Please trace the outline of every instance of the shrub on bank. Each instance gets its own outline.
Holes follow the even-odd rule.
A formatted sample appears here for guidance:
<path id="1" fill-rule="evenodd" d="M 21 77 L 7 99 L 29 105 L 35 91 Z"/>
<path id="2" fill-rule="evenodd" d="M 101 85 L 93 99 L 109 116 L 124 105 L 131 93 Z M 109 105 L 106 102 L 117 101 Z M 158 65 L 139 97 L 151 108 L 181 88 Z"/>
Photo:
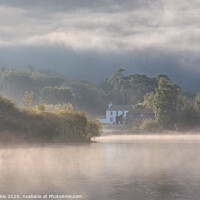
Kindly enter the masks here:
<path id="1" fill-rule="evenodd" d="M 96 136 L 100 134 L 100 125 L 96 122 L 91 121 L 87 119 L 86 115 L 82 112 L 75 112 L 67 110 L 49 111 L 47 112 L 43 111 L 39 111 L 28 109 L 20 109 L 12 102 L 6 98 L 0 97 L 0 141 L 9 141 L 9 137 L 16 141 L 35 142 L 74 142 L 89 141 L 91 137 Z"/>
<path id="2" fill-rule="evenodd" d="M 58 120 L 62 123 L 61 127 L 60 132 L 64 137 L 63 139 L 68 140 L 66 139 L 73 140 L 79 140 L 83 141 L 88 139 L 87 134 L 88 136 L 87 127 L 87 118 L 85 114 L 81 112 L 77 112 L 61 110 L 62 111 L 57 111 L 53 113 L 60 119 Z"/>
<path id="3" fill-rule="evenodd" d="M 142 130 L 150 132 L 156 132 L 161 131 L 161 128 L 159 124 L 156 120 L 148 119 L 147 119 L 143 121 L 140 127 Z"/>
<path id="4" fill-rule="evenodd" d="M 97 136 L 99 136 L 102 131 L 102 130 L 101 126 L 99 122 L 95 121 L 88 120 L 87 127 L 88 136 L 89 138 Z"/>

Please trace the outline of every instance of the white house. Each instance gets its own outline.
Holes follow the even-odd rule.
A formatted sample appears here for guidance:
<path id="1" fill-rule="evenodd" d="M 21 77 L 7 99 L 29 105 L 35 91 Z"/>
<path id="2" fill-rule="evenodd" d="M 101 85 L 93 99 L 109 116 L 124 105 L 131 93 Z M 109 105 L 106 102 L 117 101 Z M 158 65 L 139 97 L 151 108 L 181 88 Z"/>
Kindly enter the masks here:
<path id="1" fill-rule="evenodd" d="M 110 103 L 106 111 L 106 117 L 105 119 L 101 119 L 101 123 L 102 122 L 106 124 L 121 123 L 119 119 L 126 118 L 127 113 L 133 109 L 133 106 L 131 105 L 113 105 Z"/>

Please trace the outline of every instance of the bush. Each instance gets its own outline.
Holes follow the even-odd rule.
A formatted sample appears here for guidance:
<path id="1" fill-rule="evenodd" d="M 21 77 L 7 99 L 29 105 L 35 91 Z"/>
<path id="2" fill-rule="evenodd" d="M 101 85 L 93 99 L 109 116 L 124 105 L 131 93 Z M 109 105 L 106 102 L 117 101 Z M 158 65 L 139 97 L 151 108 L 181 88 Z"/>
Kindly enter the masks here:
<path id="1" fill-rule="evenodd" d="M 134 131 L 139 131 L 140 129 L 140 128 L 142 121 L 140 119 L 136 119 L 131 123 Z"/>
<path id="2" fill-rule="evenodd" d="M 14 115 L 19 114 L 19 110 L 13 101 L 8 99 L 1 96 L 0 97 L 0 113 L 2 116 L 7 115 Z"/>
<path id="3" fill-rule="evenodd" d="M 63 132 L 65 139 L 68 138 L 71 140 L 87 140 L 87 118 L 84 113 L 80 112 L 76 112 L 64 110 L 63 110 L 55 112 L 57 116 L 63 123 Z"/>
<path id="4" fill-rule="evenodd" d="M 149 132 L 156 132 L 161 131 L 161 128 L 159 124 L 156 120 L 148 119 L 147 119 L 143 121 L 141 125 L 141 129 Z"/>
<path id="5" fill-rule="evenodd" d="M 5 140 L 9 141 L 9 138 L 15 138 L 15 141 L 26 142 L 76 142 L 89 141 L 91 137 L 99 135 L 101 129 L 99 123 L 88 120 L 86 116 L 83 112 L 76 112 L 68 110 L 64 110 L 50 111 L 45 112 L 44 109 L 20 109 L 16 107 L 16 105 L 9 100 L 5 98 L 0 97 L 0 141 L 4 142 Z"/>
<path id="6" fill-rule="evenodd" d="M 90 138 L 95 136 L 99 136 L 102 131 L 102 129 L 100 123 L 95 121 L 88 120 L 87 129 L 89 139 Z"/>

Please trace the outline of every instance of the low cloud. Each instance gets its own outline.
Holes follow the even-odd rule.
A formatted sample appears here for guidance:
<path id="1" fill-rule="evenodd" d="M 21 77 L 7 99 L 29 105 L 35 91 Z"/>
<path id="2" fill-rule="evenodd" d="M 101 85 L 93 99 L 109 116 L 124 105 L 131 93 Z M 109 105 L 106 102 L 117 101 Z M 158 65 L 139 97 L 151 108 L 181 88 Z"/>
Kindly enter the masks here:
<path id="1" fill-rule="evenodd" d="M 36 0 L 32 1 L 22 0 L 18 0 L 6 1 L 0 0 L 0 54 L 1 65 L 21 65 L 32 64 L 39 67 L 53 68 L 58 71 L 65 71 L 73 76 L 93 79 L 97 79 L 87 71 L 100 74 L 99 79 L 107 78 L 113 70 L 120 67 L 124 67 L 130 72 L 153 74 L 162 73 L 167 73 L 175 79 L 179 77 L 180 82 L 188 88 L 189 80 L 196 81 L 192 84 L 197 84 L 197 78 L 192 78 L 200 75 L 199 63 L 200 43 L 200 2 L 197 0 L 186 1 L 188 0 L 124 0 L 67 0 Z"/>

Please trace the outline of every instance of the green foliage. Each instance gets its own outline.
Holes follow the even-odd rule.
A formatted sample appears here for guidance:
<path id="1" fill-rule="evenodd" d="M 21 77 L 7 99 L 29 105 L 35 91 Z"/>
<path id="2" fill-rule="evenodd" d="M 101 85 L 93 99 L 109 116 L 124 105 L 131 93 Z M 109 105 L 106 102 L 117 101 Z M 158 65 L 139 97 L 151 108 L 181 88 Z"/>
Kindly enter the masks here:
<path id="1" fill-rule="evenodd" d="M 30 108 L 34 94 L 33 95 L 33 91 L 28 92 L 27 90 L 24 95 L 24 98 L 22 100 L 22 104 L 24 108 L 29 109 L 30 109 Z"/>
<path id="2" fill-rule="evenodd" d="M 179 130 L 186 130 L 193 129 L 198 125 L 198 121 L 199 121 L 197 113 L 194 108 L 194 107 L 186 98 L 186 97 L 179 96 L 178 99 L 176 113 L 176 129 Z"/>
<path id="3" fill-rule="evenodd" d="M 39 93 L 39 85 L 40 85 L 39 81 L 35 80 L 31 77 L 32 72 L 30 70 L 26 69 L 6 68 L 0 75 L 0 87 L 3 95 L 13 99 L 15 99 L 18 104 L 21 103 L 21 99 L 24 97 L 24 93 L 27 91 L 31 91 L 30 90 L 34 92 L 34 97 L 33 101 L 35 102 L 37 100 Z"/>
<path id="4" fill-rule="evenodd" d="M 57 111 L 56 114 L 60 119 L 63 123 L 63 128 L 62 133 L 64 136 L 64 138 L 70 138 L 71 140 L 76 139 L 83 140 L 87 140 L 88 133 L 87 130 L 87 118 L 84 113 L 80 112 L 62 111 Z"/>
<path id="5" fill-rule="evenodd" d="M 182 92 L 181 95 L 186 97 L 186 98 L 178 96 L 179 94 L 179 87 L 171 82 L 168 76 L 164 74 L 160 74 L 154 77 L 150 77 L 142 74 L 138 74 L 124 75 L 125 71 L 124 69 L 117 69 L 110 78 L 98 84 L 92 83 L 86 80 L 75 80 L 63 75 L 57 74 L 51 71 L 43 69 L 36 70 L 33 66 L 30 65 L 25 68 L 16 68 L 12 67 L 6 68 L 4 67 L 0 68 L 0 91 L 3 95 L 15 100 L 17 105 L 21 105 L 21 99 L 24 99 L 23 103 L 26 110 L 22 112 L 15 105 L 15 104 L 6 99 L 0 101 L 5 108 L 1 107 L 2 113 L 14 115 L 24 120 L 34 118 L 40 118 L 41 121 L 34 125 L 40 130 L 49 130 L 48 122 L 51 121 L 52 125 L 51 129 L 57 131 L 61 125 L 58 126 L 54 124 L 59 124 L 54 112 L 63 111 L 83 110 L 89 114 L 104 114 L 108 104 L 110 101 L 114 104 L 123 105 L 123 104 L 136 105 L 135 109 L 146 108 L 153 108 L 158 122 L 162 125 L 162 128 L 173 129 L 175 123 L 176 129 L 190 129 L 193 127 L 198 127 L 200 120 L 200 93 L 195 98 L 195 95 L 187 92 Z M 1 120 L 5 122 L 3 126 L 10 123 L 9 118 L 5 117 Z M 19 125 L 13 121 L 13 130 Z M 31 94 L 25 91 L 33 91 L 34 95 L 31 100 Z M 140 126 L 141 120 L 135 126 L 136 128 Z M 27 125 L 26 131 L 30 131 L 28 129 L 29 125 Z M 143 105 L 137 105 L 140 101 Z M 29 106 L 33 106 L 31 110 Z M 117 121 L 121 121 L 120 117 Z M 53 123 L 55 126 L 53 129 Z"/>
<path id="6" fill-rule="evenodd" d="M 200 115 L 200 93 L 198 93 L 194 99 L 194 107 L 198 114 L 199 113 Z"/>
<path id="7" fill-rule="evenodd" d="M 143 96 L 148 92 L 154 92 L 158 84 L 158 77 L 150 77 L 138 74 L 134 74 L 127 76 L 123 76 L 125 69 L 118 69 L 113 73 L 112 77 L 101 83 L 97 84 L 92 83 L 86 80 L 82 81 L 70 79 L 65 75 L 60 75 L 50 71 L 42 69 L 37 70 L 32 66 L 30 65 L 23 69 L 20 69 L 12 67 L 0 69 L 0 88 L 3 95 L 15 99 L 17 104 L 19 105 L 26 91 L 33 91 L 34 95 L 32 102 L 32 106 L 37 105 L 40 101 L 44 101 L 48 105 L 53 105 L 67 103 L 69 102 L 73 104 L 76 109 L 86 111 L 93 114 L 104 114 L 107 104 L 111 101 L 115 104 L 127 104 L 132 105 L 143 101 Z"/>
<path id="8" fill-rule="evenodd" d="M 26 142 L 70 142 L 85 141 L 89 141 L 91 137 L 99 135 L 100 131 L 100 124 L 88 120 L 85 114 L 81 112 L 75 112 L 67 110 L 61 110 L 45 112 L 43 109 L 33 110 L 35 109 L 29 109 L 21 110 L 17 108 L 15 104 L 6 98 L 0 97 L 0 132 L 3 134 L 0 134 L 0 141 L 5 142 L 15 141 Z"/>
<path id="9" fill-rule="evenodd" d="M 158 84 L 158 78 L 160 77 L 149 77 L 145 75 L 137 74 L 133 74 L 129 76 L 123 76 L 124 69 L 119 69 L 114 72 L 112 76 L 108 81 L 112 86 L 113 84 L 114 91 L 118 94 L 119 104 L 135 104 L 139 102 L 142 102 L 143 100 L 144 95 L 147 93 L 155 92 L 155 88 L 157 88 Z M 114 102 L 112 99 L 111 100 Z"/>
<path id="10" fill-rule="evenodd" d="M 127 104 L 128 102 L 128 95 L 130 87 L 130 77 L 125 77 L 124 78 L 123 73 L 125 70 L 121 68 L 119 69 L 118 69 L 114 72 L 112 76 L 108 81 L 111 85 L 113 85 L 115 91 L 118 91 L 122 102 L 123 104 Z"/>
<path id="11" fill-rule="evenodd" d="M 113 86 L 108 80 L 107 78 L 105 81 L 100 82 L 97 86 L 98 88 L 102 90 L 106 93 L 110 93 L 113 89 Z"/>
<path id="12" fill-rule="evenodd" d="M 147 119 L 143 121 L 140 127 L 142 130 L 150 132 L 158 132 L 162 130 L 160 124 L 159 125 L 158 121 L 151 119 Z"/>
<path id="13" fill-rule="evenodd" d="M 73 111 L 74 109 L 73 105 L 70 103 L 65 103 L 63 104 L 57 104 L 53 105 L 53 104 L 48 105 L 50 104 L 45 104 L 45 110 L 48 111 L 55 111 L 64 110 Z"/>
<path id="14" fill-rule="evenodd" d="M 173 129 L 176 121 L 176 111 L 177 103 L 179 92 L 179 88 L 173 83 L 166 79 L 162 78 L 159 81 L 158 89 L 156 89 L 156 93 L 154 97 L 153 106 L 154 111 L 156 120 L 158 121 L 161 126 L 165 129 Z"/>
<path id="15" fill-rule="evenodd" d="M 108 81 L 111 85 L 113 85 L 115 90 L 120 91 L 122 87 L 122 83 L 121 85 L 123 77 L 123 72 L 126 70 L 121 68 L 119 69 L 118 69 L 114 72 L 112 76 Z"/>
<path id="16" fill-rule="evenodd" d="M 137 104 L 133 106 L 133 109 L 137 109 L 135 110 L 140 109 L 145 109 L 146 108 L 145 105 L 141 104 Z"/>
<path id="17" fill-rule="evenodd" d="M 102 115 L 105 111 L 105 107 L 106 109 L 108 100 L 106 100 L 104 91 L 98 88 L 95 85 L 88 81 L 73 81 L 70 83 L 70 87 L 75 91 L 76 97 L 73 105 L 76 105 L 80 110 L 84 110 L 91 113 L 102 113 Z"/>
<path id="18" fill-rule="evenodd" d="M 102 131 L 101 124 L 99 122 L 95 121 L 88 120 L 87 129 L 87 130 L 89 134 L 88 136 L 90 137 L 90 138 L 95 136 L 99 136 Z"/>
<path id="19" fill-rule="evenodd" d="M 165 74 L 158 74 L 155 78 L 159 81 L 161 79 L 163 79 L 167 81 L 170 81 L 169 77 Z"/>
<path id="20" fill-rule="evenodd" d="M 67 87 L 46 87 L 41 89 L 41 94 L 40 96 L 41 100 L 48 104 L 61 104 L 69 102 L 72 102 L 74 97 L 74 94 L 71 88 Z"/>
<path id="21" fill-rule="evenodd" d="M 131 77 L 130 83 L 132 88 L 133 95 L 134 93 L 134 98 L 133 98 L 135 102 L 142 102 L 143 100 L 144 95 L 147 93 L 155 92 L 155 88 L 159 87 L 158 86 L 158 81 L 156 77 L 152 78 L 145 75 L 135 74 L 129 76 Z"/>
<path id="22" fill-rule="evenodd" d="M 41 101 L 38 105 L 37 107 L 39 111 L 45 111 L 45 105 L 44 101 Z"/>
<path id="23" fill-rule="evenodd" d="M 23 69 L 13 68 L 15 67 L 3 68 L 3 66 L 0 70 L 0 88 L 2 92 L 2 94 L 11 98 L 15 99 L 18 104 L 19 104 L 24 95 L 25 92 L 30 90 L 34 92 L 33 104 L 37 104 L 39 101 L 41 87 L 42 88 L 49 86 L 54 87 L 62 85 L 67 79 L 63 78 L 63 76 L 59 75 L 56 74 L 52 72 L 46 73 L 43 71 L 39 71 L 35 70 L 33 66 L 27 66 L 29 67 Z"/>
<path id="24" fill-rule="evenodd" d="M 144 96 L 144 100 L 142 104 L 148 109 L 153 108 L 153 104 L 154 94 L 153 92 L 149 93 L 146 93 Z"/>
<path id="25" fill-rule="evenodd" d="M 8 99 L 1 96 L 0 97 L 0 113 L 2 117 L 10 115 L 10 116 L 14 115 L 14 116 L 18 115 L 20 111 L 19 110 L 16 105 L 13 101 Z"/>
<path id="26" fill-rule="evenodd" d="M 63 104 L 61 109 L 64 110 L 73 111 L 74 109 L 73 105 L 71 104 L 73 103 L 65 103 Z"/>

